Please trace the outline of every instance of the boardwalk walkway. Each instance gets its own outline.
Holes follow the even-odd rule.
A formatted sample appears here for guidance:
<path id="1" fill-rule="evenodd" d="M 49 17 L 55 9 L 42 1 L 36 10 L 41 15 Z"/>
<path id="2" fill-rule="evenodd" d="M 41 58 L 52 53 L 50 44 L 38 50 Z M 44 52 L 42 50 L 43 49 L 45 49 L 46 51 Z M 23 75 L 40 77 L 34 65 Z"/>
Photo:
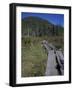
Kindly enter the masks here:
<path id="1" fill-rule="evenodd" d="M 64 57 L 61 51 L 58 50 L 57 52 L 56 49 L 52 44 L 48 44 L 48 42 L 44 40 L 43 42 L 43 46 L 44 46 L 48 54 L 48 58 L 47 63 L 45 75 L 48 76 L 62 75 L 64 74 Z"/>

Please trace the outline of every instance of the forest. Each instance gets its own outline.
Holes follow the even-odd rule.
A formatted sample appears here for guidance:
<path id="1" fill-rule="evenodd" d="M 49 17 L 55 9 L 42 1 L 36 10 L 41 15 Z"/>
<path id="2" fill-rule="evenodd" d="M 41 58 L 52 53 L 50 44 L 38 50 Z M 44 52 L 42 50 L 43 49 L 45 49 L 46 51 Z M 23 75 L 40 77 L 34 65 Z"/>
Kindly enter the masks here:
<path id="1" fill-rule="evenodd" d="M 58 35 L 59 36 L 63 34 L 64 30 L 65 29 L 61 26 L 57 25 L 55 25 L 51 23 L 46 20 L 44 20 L 38 17 L 27 17 L 29 18 L 22 19 L 22 36 L 28 36 L 26 35 L 31 36 L 37 36 L 35 37 L 40 36 L 38 37 L 43 36 L 57 36 Z"/>

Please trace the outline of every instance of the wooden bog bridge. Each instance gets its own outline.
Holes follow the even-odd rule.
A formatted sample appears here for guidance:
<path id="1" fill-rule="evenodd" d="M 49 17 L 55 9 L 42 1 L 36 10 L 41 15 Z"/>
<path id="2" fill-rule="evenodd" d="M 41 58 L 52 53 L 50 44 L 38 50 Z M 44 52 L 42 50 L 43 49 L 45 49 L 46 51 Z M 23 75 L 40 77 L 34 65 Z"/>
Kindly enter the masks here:
<path id="1" fill-rule="evenodd" d="M 42 43 L 43 45 L 43 46 L 45 49 L 47 53 L 48 57 L 46 69 L 45 74 L 47 76 L 51 76 L 60 75 L 64 75 L 64 57 L 61 50 L 57 50 L 52 44 L 50 44 L 45 40 L 44 39 Z"/>

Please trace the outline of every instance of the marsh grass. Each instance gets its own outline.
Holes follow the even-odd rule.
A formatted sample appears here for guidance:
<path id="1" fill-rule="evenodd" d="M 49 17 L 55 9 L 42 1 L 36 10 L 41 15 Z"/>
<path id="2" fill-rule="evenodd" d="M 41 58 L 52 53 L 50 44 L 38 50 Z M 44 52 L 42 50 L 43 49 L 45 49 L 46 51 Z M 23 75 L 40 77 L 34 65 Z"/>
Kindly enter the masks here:
<path id="1" fill-rule="evenodd" d="M 52 43 L 54 45 L 58 48 L 63 48 L 64 47 L 64 43 L 63 36 L 59 36 L 49 37 L 46 36 L 42 37 L 26 37 L 24 38 L 23 36 L 22 41 L 21 56 L 22 54 L 21 59 L 22 57 L 21 64 L 21 76 L 24 77 L 29 77 L 40 76 L 44 76 L 45 75 L 46 65 L 48 57 L 47 54 L 42 46 L 41 42 L 44 40 L 47 40 L 49 42 L 47 43 Z"/>
<path id="2" fill-rule="evenodd" d="M 26 77 L 37 76 L 43 76 L 45 72 L 47 57 L 47 56 L 44 49 L 42 48 L 41 43 L 36 43 L 36 40 L 35 43 L 30 44 L 32 45 L 26 46 L 24 47 L 26 48 L 22 48 L 22 66 L 21 64 L 22 68 L 22 77 Z"/>

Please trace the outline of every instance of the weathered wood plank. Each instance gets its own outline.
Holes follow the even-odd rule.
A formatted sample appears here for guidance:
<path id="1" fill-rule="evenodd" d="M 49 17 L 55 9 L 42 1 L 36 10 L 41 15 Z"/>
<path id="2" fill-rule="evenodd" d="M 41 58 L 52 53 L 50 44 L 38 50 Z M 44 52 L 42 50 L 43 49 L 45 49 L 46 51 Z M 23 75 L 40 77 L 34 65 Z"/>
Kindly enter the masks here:
<path id="1" fill-rule="evenodd" d="M 56 68 L 57 63 L 56 62 L 55 57 L 54 50 L 50 50 L 48 56 L 47 65 L 45 75 L 48 76 L 53 76 L 58 75 L 58 72 Z"/>

